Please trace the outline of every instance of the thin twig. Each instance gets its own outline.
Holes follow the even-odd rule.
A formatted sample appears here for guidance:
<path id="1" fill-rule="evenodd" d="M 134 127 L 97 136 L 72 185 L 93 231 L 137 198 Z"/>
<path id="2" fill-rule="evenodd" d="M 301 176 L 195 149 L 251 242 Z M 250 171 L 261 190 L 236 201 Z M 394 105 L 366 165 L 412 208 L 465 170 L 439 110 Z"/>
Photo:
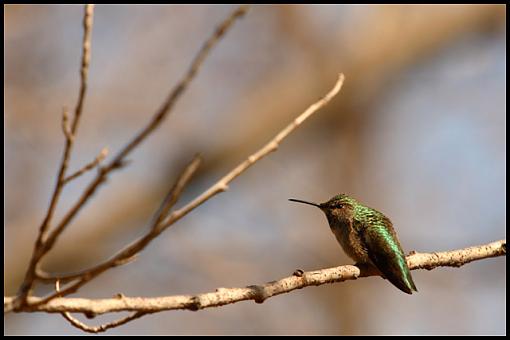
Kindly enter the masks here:
<path id="1" fill-rule="evenodd" d="M 101 161 L 105 159 L 108 153 L 108 149 L 107 148 L 103 148 L 96 158 L 91 162 L 83 167 L 82 168 L 71 175 L 68 176 L 63 180 L 64 184 L 65 184 L 74 179 L 78 177 L 97 166 Z"/>
<path id="2" fill-rule="evenodd" d="M 136 297 L 131 298 L 122 296 L 110 299 L 58 298 L 53 300 L 46 304 L 36 304 L 41 298 L 33 297 L 29 298 L 31 303 L 22 310 L 16 311 L 58 313 L 66 311 L 84 313 L 88 315 L 96 315 L 113 312 L 128 311 L 151 313 L 169 310 L 196 310 L 225 305 L 247 300 L 253 300 L 261 304 L 267 298 L 310 286 L 318 286 L 330 283 L 357 279 L 363 277 L 379 275 L 377 271 L 367 268 L 349 265 L 305 272 L 297 271 L 291 276 L 275 281 L 260 285 L 254 285 L 242 288 L 219 288 L 212 292 L 195 295 L 182 295 L 150 298 Z M 409 268 L 413 270 L 425 268 L 429 270 L 438 267 L 458 267 L 471 262 L 488 258 L 506 255 L 506 239 L 487 244 L 444 252 L 424 253 L 414 253 L 406 257 Z M 15 297 L 4 297 L 4 312 L 10 310 L 10 305 Z"/>
<path id="3" fill-rule="evenodd" d="M 313 114 L 326 105 L 340 90 L 344 81 L 344 74 L 339 74 L 336 82 L 333 88 L 322 98 L 310 106 L 264 146 L 250 156 L 208 189 L 192 201 L 182 208 L 171 213 L 167 219 L 163 221 L 161 227 L 164 228 L 174 223 L 194 209 L 215 195 L 228 189 L 228 184 L 237 177 L 258 161 L 270 153 L 276 151 L 282 141 L 291 133 Z"/>
<path id="4" fill-rule="evenodd" d="M 71 325 L 86 332 L 91 333 L 100 333 L 105 331 L 111 328 L 115 328 L 133 320 L 140 318 L 149 313 L 145 312 L 135 312 L 123 318 L 104 324 L 97 326 L 88 326 L 72 316 L 69 312 L 65 312 L 61 314 L 65 319 L 69 321 Z"/>
<path id="5" fill-rule="evenodd" d="M 189 165 L 187 166 L 177 182 L 173 186 L 169 191 L 159 208 L 156 212 L 154 216 L 153 221 L 151 225 L 151 229 L 157 228 L 161 221 L 166 217 L 168 213 L 171 209 L 176 203 L 182 192 L 200 165 L 202 160 L 200 155 L 198 153 Z"/>
<path id="6" fill-rule="evenodd" d="M 79 120 L 81 116 L 83 110 L 83 106 L 87 89 L 88 75 L 89 67 L 91 56 L 91 37 L 93 20 L 94 4 L 86 4 L 85 7 L 85 13 L 83 23 L 84 34 L 83 39 L 83 51 L 81 63 L 80 76 L 81 80 L 79 96 L 77 104 L 75 110 L 75 114 L 71 129 L 74 136 L 78 127 Z"/>
<path id="7" fill-rule="evenodd" d="M 121 150 L 112 162 L 112 167 L 123 160 L 126 156 L 148 136 L 153 130 L 159 126 L 161 122 L 171 110 L 179 98 L 184 92 L 195 77 L 212 49 L 221 39 L 237 19 L 242 17 L 248 11 L 249 5 L 240 6 L 225 20 L 218 26 L 213 34 L 203 45 L 198 53 L 193 60 L 192 63 L 184 77 L 168 96 L 166 100 L 157 112 L 150 123 L 137 134 L 134 139 Z"/>
<path id="8" fill-rule="evenodd" d="M 39 233 L 34 248 L 31 260 L 19 292 L 19 304 L 26 304 L 26 298 L 32 289 L 36 277 L 35 273 L 41 258 L 48 252 L 51 247 L 48 243 L 48 231 L 61 193 L 65 184 L 64 180 L 68 166 L 80 117 L 83 110 L 83 106 L 87 87 L 87 82 L 90 57 L 90 45 L 94 9 L 93 5 L 85 5 L 83 24 L 84 30 L 84 34 L 82 46 L 82 57 L 80 73 L 81 77 L 79 96 L 76 106 L 72 123 L 69 129 L 69 125 L 67 109 L 65 107 L 63 112 L 62 123 L 63 129 L 66 140 L 62 159 L 55 186 L 46 215 L 39 229 Z"/>
<path id="9" fill-rule="evenodd" d="M 89 326 L 82 322 L 72 316 L 70 312 L 62 312 L 61 315 L 73 326 L 86 332 L 93 333 L 98 333 L 103 332 L 111 328 L 117 327 L 135 319 L 140 318 L 148 313 L 142 312 L 135 312 L 128 316 L 108 323 L 97 326 Z M 58 293 L 60 290 L 59 283 L 58 279 L 55 283 L 55 289 Z"/>
<path id="10" fill-rule="evenodd" d="M 62 122 L 62 127 L 63 133 L 66 138 L 66 140 L 72 144 L 73 135 L 71 131 L 71 129 L 69 121 L 69 115 L 67 107 L 64 107 L 63 109 Z"/>

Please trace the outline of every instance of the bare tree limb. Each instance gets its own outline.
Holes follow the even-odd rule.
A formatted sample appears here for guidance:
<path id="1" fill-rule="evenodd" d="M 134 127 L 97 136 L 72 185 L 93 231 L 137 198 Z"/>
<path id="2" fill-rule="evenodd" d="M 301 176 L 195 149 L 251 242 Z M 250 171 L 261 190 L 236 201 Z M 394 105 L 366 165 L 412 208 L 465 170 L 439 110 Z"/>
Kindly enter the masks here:
<path id="1" fill-rule="evenodd" d="M 39 229 L 38 237 L 35 243 L 34 249 L 26 275 L 19 292 L 19 304 L 26 304 L 26 298 L 32 289 L 36 275 L 36 269 L 41 259 L 51 248 L 48 238 L 48 230 L 61 193 L 65 184 L 64 180 L 68 166 L 74 142 L 79 120 L 82 112 L 87 86 L 88 72 L 90 59 L 91 33 L 92 29 L 94 5 L 85 5 L 83 24 L 84 32 L 82 47 L 82 57 L 80 73 L 81 77 L 80 87 L 78 101 L 75 108 L 73 120 L 69 128 L 68 111 L 64 108 L 62 120 L 62 125 L 66 141 L 54 191 L 45 217 Z"/>
<path id="2" fill-rule="evenodd" d="M 139 132 L 132 141 L 125 146 L 110 163 L 103 167 L 100 167 L 97 175 L 87 187 L 76 203 L 69 210 L 48 236 L 48 229 L 61 192 L 66 182 L 65 176 L 79 119 L 81 115 L 87 86 L 88 68 L 90 61 L 90 42 L 92 25 L 93 5 L 86 5 L 83 23 L 84 28 L 83 49 L 81 68 L 81 83 L 79 96 L 73 121 L 69 130 L 68 113 L 64 110 L 62 126 L 66 137 L 66 144 L 57 182 L 46 217 L 40 227 L 40 231 L 26 275 L 18 294 L 17 305 L 25 305 L 35 281 L 43 278 L 37 275 L 44 272 L 38 267 L 42 258 L 50 251 L 60 235 L 95 192 L 98 187 L 103 183 L 110 172 L 123 166 L 126 162 L 125 157 L 159 126 L 189 84 L 193 80 L 213 46 L 220 40 L 236 20 L 244 15 L 249 7 L 244 5 L 239 7 L 225 20 L 220 24 L 212 36 L 208 39 L 194 59 L 186 75 L 171 92 L 167 99 L 148 125 Z M 143 245 L 130 247 L 121 252 L 122 258 L 112 262 L 116 265 L 122 264 L 137 254 L 129 251 L 135 249 L 141 250 L 154 238 L 148 234 L 144 238 L 134 243 Z M 74 284 L 45 298 L 46 302 L 53 298 L 74 292 L 81 286 L 103 271 L 102 270 L 91 276 L 87 274 Z M 155 234 L 159 234 L 164 228 L 160 230 L 155 230 Z"/>
<path id="3" fill-rule="evenodd" d="M 194 78 L 212 48 L 224 35 L 236 20 L 244 15 L 248 8 L 247 6 L 241 6 L 225 20 L 220 25 L 209 39 L 205 43 L 194 60 L 185 76 L 171 92 L 167 99 L 148 125 L 144 128 L 116 155 L 112 161 L 100 169 L 97 175 L 84 191 L 78 200 L 65 215 L 49 237 L 46 243 L 46 248 L 51 248 L 66 227 L 89 200 L 101 184 L 105 182 L 107 176 L 110 172 L 123 166 L 126 162 L 125 157 L 157 128 L 168 114 L 189 84 Z"/>
<path id="4" fill-rule="evenodd" d="M 345 78 L 343 74 L 339 74 L 336 82 L 333 88 L 322 98 L 310 106 L 272 139 L 260 149 L 251 155 L 212 186 L 181 209 L 175 211 L 169 215 L 167 219 L 163 221 L 160 227 L 165 228 L 179 220 L 191 211 L 215 195 L 228 189 L 228 184 L 237 177 L 258 161 L 270 153 L 276 151 L 281 142 L 313 114 L 326 105 L 340 90 L 343 84 Z"/>
<path id="5" fill-rule="evenodd" d="M 29 297 L 30 304 L 21 309 L 16 311 L 57 313 L 68 312 L 84 313 L 88 315 L 96 315 L 113 312 L 130 311 L 149 313 L 159 312 L 167 310 L 196 310 L 225 305 L 247 300 L 253 300 L 257 303 L 261 303 L 268 298 L 295 290 L 310 286 L 318 286 L 331 283 L 357 279 L 363 277 L 378 275 L 377 271 L 370 268 L 365 268 L 352 265 L 345 265 L 336 267 L 305 272 L 298 270 L 291 276 L 275 281 L 260 285 L 254 285 L 242 288 L 219 288 L 214 292 L 192 295 L 183 295 L 147 298 L 139 297 L 125 297 L 120 295 L 115 298 L 107 299 L 57 298 L 45 304 L 36 304 L 42 299 L 37 297 Z M 495 257 L 506 255 L 506 240 L 500 240 L 492 243 L 444 252 L 422 253 L 414 252 L 405 258 L 411 270 L 424 268 L 429 270 L 439 267 L 459 267 L 470 262 Z M 14 297 L 4 297 L 4 312 L 9 309 Z"/>

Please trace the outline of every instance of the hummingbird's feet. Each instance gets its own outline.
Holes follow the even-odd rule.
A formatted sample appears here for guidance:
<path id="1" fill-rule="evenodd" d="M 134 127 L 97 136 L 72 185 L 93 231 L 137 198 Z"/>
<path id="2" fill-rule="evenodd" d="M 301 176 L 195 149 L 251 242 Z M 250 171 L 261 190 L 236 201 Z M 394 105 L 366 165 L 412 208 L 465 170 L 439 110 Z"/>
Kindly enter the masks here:
<path id="1" fill-rule="evenodd" d="M 300 269 L 296 269 L 293 273 L 293 276 L 302 277 L 304 273 L 304 271 Z"/>
<path id="2" fill-rule="evenodd" d="M 360 268 L 360 270 L 364 269 L 368 269 L 373 266 L 371 266 L 371 265 L 367 263 L 357 262 L 353 265 L 359 268 Z"/>
<path id="3" fill-rule="evenodd" d="M 360 263 L 358 262 L 353 265 L 360 269 L 361 276 L 379 275 L 383 278 L 386 279 L 385 277 L 379 269 L 373 265 L 369 263 Z"/>

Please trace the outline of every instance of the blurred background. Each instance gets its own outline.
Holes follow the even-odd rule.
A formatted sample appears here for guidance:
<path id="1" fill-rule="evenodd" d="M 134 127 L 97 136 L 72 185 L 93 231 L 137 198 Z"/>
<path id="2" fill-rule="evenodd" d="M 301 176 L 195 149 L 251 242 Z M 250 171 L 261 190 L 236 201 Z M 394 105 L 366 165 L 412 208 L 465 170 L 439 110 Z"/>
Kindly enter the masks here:
<path id="1" fill-rule="evenodd" d="M 322 202 L 339 193 L 347 193 L 391 217 L 405 251 L 442 251 L 486 243 L 506 238 L 505 146 L 506 16 L 504 6 L 253 6 L 214 49 L 199 74 L 162 126 L 130 156 L 131 165 L 114 173 L 65 232 L 42 266 L 50 272 L 75 271 L 107 258 L 146 230 L 148 221 L 181 169 L 199 151 L 205 163 L 177 206 L 182 206 L 251 154 L 332 87 L 340 71 L 347 77 L 340 95 L 285 140 L 277 152 L 269 155 L 231 183 L 230 190 L 211 199 L 160 236 L 131 264 L 108 271 L 81 289 L 75 296 L 105 298 L 120 292 L 128 296 L 158 296 L 207 292 L 219 287 L 241 287 L 287 277 L 297 268 L 311 270 L 352 263 L 339 247 L 321 211 L 286 201 L 291 197 Z M 379 277 L 303 289 L 269 299 L 259 306 L 251 301 L 197 312 L 171 311 L 148 316 L 107 332 L 112 334 L 506 334 L 506 259 L 502 257 L 476 262 L 459 268 L 412 271 L 419 292 L 409 297 Z M 15 294 L 25 272 L 53 188 L 64 140 L 60 127 L 62 106 L 74 107 L 78 95 L 83 13 L 82 6 L 6 6 L 4 17 L 4 99 L 5 146 L 4 295 Z M 95 6 L 88 94 L 69 170 L 74 171 L 89 162 L 106 146 L 113 156 L 150 118 L 186 70 L 197 50 L 235 6 Z M 58 315 L 39 313 L 9 314 L 4 317 L 5 334 L 83 334 Z M 95 173 L 91 172 L 66 187 L 56 217 L 61 217 Z M 120 314 L 85 321 L 93 325 L 118 318 Z M 41 286 L 36 294 L 46 294 L 51 287 Z"/>

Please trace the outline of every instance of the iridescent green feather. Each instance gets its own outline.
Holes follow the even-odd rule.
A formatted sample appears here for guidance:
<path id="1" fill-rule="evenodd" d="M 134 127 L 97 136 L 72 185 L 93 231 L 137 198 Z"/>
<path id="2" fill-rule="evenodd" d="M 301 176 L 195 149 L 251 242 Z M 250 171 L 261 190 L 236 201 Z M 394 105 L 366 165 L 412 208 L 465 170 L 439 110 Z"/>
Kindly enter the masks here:
<path id="1" fill-rule="evenodd" d="M 365 206 L 359 205 L 358 204 L 354 220 L 355 228 L 359 231 L 364 244 L 366 246 L 369 257 L 373 263 L 383 274 L 387 279 L 400 289 L 409 294 L 417 290 L 406 262 L 405 255 L 401 247 L 395 232 L 389 219 L 381 213 Z"/>

